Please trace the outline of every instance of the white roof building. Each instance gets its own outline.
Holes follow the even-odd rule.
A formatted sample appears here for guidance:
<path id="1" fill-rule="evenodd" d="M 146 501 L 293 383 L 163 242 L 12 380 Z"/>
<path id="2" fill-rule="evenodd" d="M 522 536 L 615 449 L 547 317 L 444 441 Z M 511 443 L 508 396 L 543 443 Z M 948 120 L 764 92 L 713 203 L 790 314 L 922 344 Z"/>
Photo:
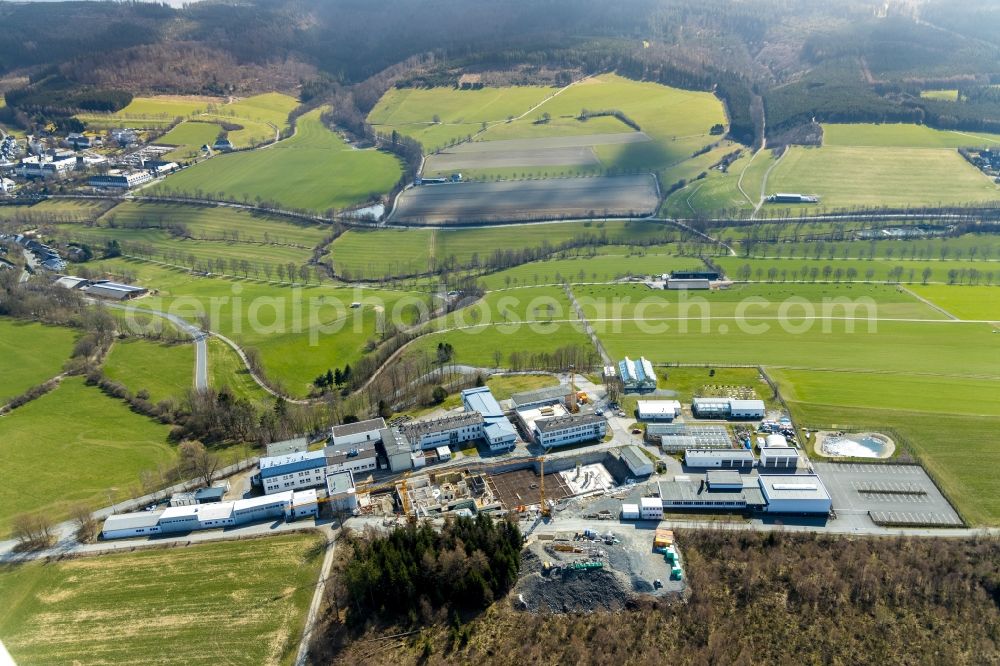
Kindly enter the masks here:
<path id="1" fill-rule="evenodd" d="M 767 512 L 772 513 L 799 514 L 829 514 L 832 506 L 832 499 L 818 475 L 792 475 L 788 474 L 772 475 L 761 474 L 758 478 L 761 491 L 767 503 Z"/>
<path id="2" fill-rule="evenodd" d="M 672 420 L 681 415 L 681 402 L 674 400 L 638 400 L 636 412 L 639 420 Z"/>

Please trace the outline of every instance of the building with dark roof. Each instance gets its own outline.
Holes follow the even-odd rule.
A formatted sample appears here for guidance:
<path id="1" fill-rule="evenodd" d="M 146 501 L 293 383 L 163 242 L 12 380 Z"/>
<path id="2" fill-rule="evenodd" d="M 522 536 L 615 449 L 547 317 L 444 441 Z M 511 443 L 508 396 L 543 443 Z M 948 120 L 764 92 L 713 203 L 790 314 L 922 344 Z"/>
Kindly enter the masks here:
<path id="1" fill-rule="evenodd" d="M 607 430 L 607 421 L 602 417 L 592 414 L 568 414 L 550 418 L 541 418 L 534 420 L 533 425 L 536 443 L 546 448 L 566 445 L 603 438 Z"/>
<path id="2" fill-rule="evenodd" d="M 484 421 L 483 415 L 478 412 L 465 412 L 460 414 L 432 420 L 410 422 L 400 426 L 399 430 L 410 443 L 413 449 L 419 449 L 423 450 L 434 449 L 442 445 L 452 447 L 467 441 L 471 441 L 481 438 Z"/>

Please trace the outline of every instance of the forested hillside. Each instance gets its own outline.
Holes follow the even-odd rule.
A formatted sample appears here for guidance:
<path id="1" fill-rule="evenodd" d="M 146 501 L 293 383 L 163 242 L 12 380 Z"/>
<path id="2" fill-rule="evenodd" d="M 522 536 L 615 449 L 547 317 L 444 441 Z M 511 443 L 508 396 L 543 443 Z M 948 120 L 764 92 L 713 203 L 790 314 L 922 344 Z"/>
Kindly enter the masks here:
<path id="1" fill-rule="evenodd" d="M 179 9 L 145 3 L 50 3 L 0 4 L 4 33 L 0 37 L 0 86 L 8 92 L 7 121 L 21 125 L 81 110 L 106 110 L 127 103 L 129 93 L 243 95 L 272 90 L 301 91 L 304 99 L 337 99 L 341 120 L 360 119 L 391 85 L 450 85 L 466 72 L 516 72 L 510 81 L 552 84 L 553 72 L 590 73 L 614 70 L 631 77 L 714 92 L 727 103 L 732 137 L 747 144 L 759 142 L 764 131 L 780 136 L 810 121 L 919 122 L 943 128 L 996 131 L 1000 128 L 1000 39 L 1000 11 L 991 1 L 906 3 L 845 0 L 819 4 L 811 0 L 627 0 L 617 3 L 583 0 L 489 2 L 485 0 L 439 0 L 432 4 L 415 0 L 276 0 L 240 3 L 198 2 Z M 959 90 L 954 101 L 920 94 L 940 87 Z"/>

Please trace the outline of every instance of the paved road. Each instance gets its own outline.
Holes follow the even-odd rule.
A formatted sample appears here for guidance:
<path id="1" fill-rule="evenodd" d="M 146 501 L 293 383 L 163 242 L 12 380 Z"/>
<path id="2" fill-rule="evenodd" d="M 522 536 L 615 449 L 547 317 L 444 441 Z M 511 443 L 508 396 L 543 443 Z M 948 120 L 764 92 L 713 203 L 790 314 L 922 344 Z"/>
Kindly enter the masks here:
<path id="1" fill-rule="evenodd" d="M 175 315 L 161 311 L 115 303 L 100 301 L 104 305 L 113 309 L 142 314 L 149 314 L 169 320 L 191 337 L 195 345 L 195 351 L 194 388 L 200 391 L 208 388 L 207 364 L 207 345 L 206 340 L 209 334 L 193 324 Z M 91 298 L 91 302 L 97 302 Z"/>

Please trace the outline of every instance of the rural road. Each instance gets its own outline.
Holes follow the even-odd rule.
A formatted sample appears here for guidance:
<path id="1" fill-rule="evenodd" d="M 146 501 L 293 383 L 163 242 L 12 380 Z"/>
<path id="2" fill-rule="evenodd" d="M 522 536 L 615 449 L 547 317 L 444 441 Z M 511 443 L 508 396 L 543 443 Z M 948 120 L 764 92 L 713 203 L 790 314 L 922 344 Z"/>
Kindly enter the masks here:
<path id="1" fill-rule="evenodd" d="M 332 532 L 326 535 L 326 547 L 324 559 L 319 573 L 313 597 L 309 607 L 294 666 L 306 666 L 309 646 L 323 600 L 326 581 L 333 564 L 335 549 L 335 536 Z"/>
<path id="2" fill-rule="evenodd" d="M 195 345 L 194 388 L 199 391 L 208 389 L 207 362 L 207 333 L 189 322 L 175 315 L 157 310 L 142 308 L 115 303 L 102 302 L 101 303 L 109 308 L 141 314 L 147 314 L 167 319 L 191 337 Z M 92 299 L 88 299 L 92 303 L 97 303 Z"/>

